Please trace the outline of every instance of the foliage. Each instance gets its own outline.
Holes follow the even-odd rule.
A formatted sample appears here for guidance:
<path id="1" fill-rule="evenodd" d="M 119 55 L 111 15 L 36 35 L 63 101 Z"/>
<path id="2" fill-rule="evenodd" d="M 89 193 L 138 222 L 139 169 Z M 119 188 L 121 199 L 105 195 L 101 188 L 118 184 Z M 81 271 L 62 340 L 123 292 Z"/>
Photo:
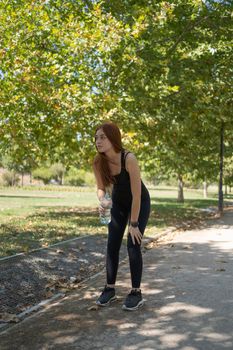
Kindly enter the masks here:
<path id="1" fill-rule="evenodd" d="M 67 175 L 65 177 L 65 181 L 64 179 L 65 185 L 78 186 L 83 186 L 85 183 L 84 176 L 85 172 L 83 170 L 79 170 L 73 167 L 69 170 L 69 171 Z"/>
<path id="2" fill-rule="evenodd" d="M 52 168 L 45 167 L 41 167 L 36 169 L 32 172 L 32 174 L 35 179 L 42 180 L 44 184 L 48 184 L 53 178 L 54 175 L 51 169 Z"/>
<path id="3" fill-rule="evenodd" d="M 62 163 L 56 163 L 52 165 L 50 169 L 52 173 L 54 179 L 61 185 L 63 181 L 64 173 L 65 175 L 65 168 Z"/>
<path id="4" fill-rule="evenodd" d="M 94 175 L 90 173 L 83 170 L 78 169 L 74 167 L 71 167 L 68 172 L 66 176 L 65 175 L 65 180 L 64 180 L 66 185 L 77 186 L 85 186 L 83 185 L 89 186 L 93 186 L 95 183 Z"/>
<path id="5" fill-rule="evenodd" d="M 125 145 L 137 154 L 144 170 L 152 175 L 186 177 L 195 176 L 195 180 L 217 181 L 218 175 L 220 127 L 223 122 L 225 127 L 226 158 L 231 158 L 233 151 L 233 126 L 231 118 L 232 96 L 232 4 L 227 1 L 178 0 L 174 2 L 168 1 L 137 1 L 123 0 L 115 1 L 57 0 L 41 2 L 23 0 L 19 2 L 5 0 L 0 3 L 1 20 L 0 29 L 1 84 L 0 99 L 0 146 L 2 153 L 12 156 L 15 165 L 32 169 L 48 159 L 52 164 L 62 162 L 67 169 L 71 166 L 89 168 L 94 155 L 93 134 L 95 126 L 106 118 L 116 121 L 122 129 Z"/>
<path id="6" fill-rule="evenodd" d="M 20 180 L 19 176 L 12 170 L 11 171 L 7 170 L 3 172 L 2 177 L 3 185 L 8 186 L 17 186 Z"/>

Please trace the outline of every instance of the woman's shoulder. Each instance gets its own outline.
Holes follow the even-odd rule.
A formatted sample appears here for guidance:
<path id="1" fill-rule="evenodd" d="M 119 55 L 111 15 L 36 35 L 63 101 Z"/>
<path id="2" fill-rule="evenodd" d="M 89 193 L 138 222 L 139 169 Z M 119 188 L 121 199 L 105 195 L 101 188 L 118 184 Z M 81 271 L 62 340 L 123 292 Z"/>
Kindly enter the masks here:
<path id="1" fill-rule="evenodd" d="M 136 159 L 136 157 L 134 153 L 129 150 L 124 149 L 124 159 L 127 159 L 125 158 L 130 159 Z"/>
<path id="2" fill-rule="evenodd" d="M 128 171 L 130 167 L 134 167 L 137 163 L 137 159 L 134 153 L 130 151 L 126 151 L 124 157 L 124 162 L 126 170 Z"/>

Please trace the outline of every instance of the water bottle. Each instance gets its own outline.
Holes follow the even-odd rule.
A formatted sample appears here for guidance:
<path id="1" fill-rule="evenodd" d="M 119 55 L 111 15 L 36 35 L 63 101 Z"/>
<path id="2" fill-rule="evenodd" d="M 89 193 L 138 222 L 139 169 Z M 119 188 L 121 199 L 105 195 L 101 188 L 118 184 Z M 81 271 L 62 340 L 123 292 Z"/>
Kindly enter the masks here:
<path id="1" fill-rule="evenodd" d="M 104 199 L 108 200 L 109 202 L 110 200 L 109 205 L 106 206 L 102 205 L 105 209 L 104 213 L 100 213 L 100 223 L 104 225 L 108 225 L 110 223 L 111 219 L 111 198 L 109 194 L 107 193 L 106 192 Z"/>

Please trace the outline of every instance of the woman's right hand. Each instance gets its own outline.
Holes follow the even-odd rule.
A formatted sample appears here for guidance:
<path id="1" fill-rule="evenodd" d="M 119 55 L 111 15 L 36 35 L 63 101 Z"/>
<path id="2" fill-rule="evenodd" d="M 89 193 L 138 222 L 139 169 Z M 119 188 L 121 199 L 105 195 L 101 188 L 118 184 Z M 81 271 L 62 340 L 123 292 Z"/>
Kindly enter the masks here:
<path id="1" fill-rule="evenodd" d="M 106 209 L 106 208 L 110 208 L 112 205 L 112 200 L 109 200 L 105 198 L 101 199 L 103 200 L 100 200 L 99 208 L 99 212 L 100 214 L 104 214 Z"/>
<path id="2" fill-rule="evenodd" d="M 104 215 L 105 211 L 105 208 L 101 205 L 101 201 L 99 205 L 99 213 L 100 215 Z"/>

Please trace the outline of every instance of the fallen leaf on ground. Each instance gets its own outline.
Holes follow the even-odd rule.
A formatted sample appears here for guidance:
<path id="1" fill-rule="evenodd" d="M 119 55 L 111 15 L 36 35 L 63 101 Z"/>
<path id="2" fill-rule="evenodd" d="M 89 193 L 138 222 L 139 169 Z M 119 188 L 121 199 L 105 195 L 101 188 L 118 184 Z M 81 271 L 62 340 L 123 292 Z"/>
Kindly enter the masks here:
<path id="1" fill-rule="evenodd" d="M 79 249 L 73 248 L 70 249 L 74 252 L 80 253 L 78 252 L 80 252 Z"/>
<path id="2" fill-rule="evenodd" d="M 78 281 L 77 277 L 75 276 L 71 276 L 69 279 L 70 283 L 74 283 Z"/>
<path id="3" fill-rule="evenodd" d="M 86 310 L 90 311 L 97 311 L 99 309 L 98 305 L 93 305 Z"/>
<path id="4" fill-rule="evenodd" d="M 83 259 L 81 258 L 77 260 L 82 263 L 88 264 L 89 262 L 87 259 Z"/>
<path id="5" fill-rule="evenodd" d="M 49 298 L 50 293 L 48 292 L 55 292 L 56 289 L 58 289 L 63 292 L 67 292 L 78 287 L 79 287 L 78 282 L 80 282 L 80 278 L 78 277 L 72 276 L 70 279 L 63 277 L 57 280 L 53 281 L 52 281 L 45 286 L 46 291 Z"/>
<path id="6" fill-rule="evenodd" d="M 54 294 L 51 290 L 50 290 L 46 292 L 45 296 L 47 299 L 51 298 Z"/>
<path id="7" fill-rule="evenodd" d="M 0 322 L 9 323 L 17 323 L 21 320 L 16 316 L 18 315 L 7 313 L 0 313 Z"/>
<path id="8" fill-rule="evenodd" d="M 153 248 L 155 244 L 154 242 L 151 242 L 147 244 L 143 247 L 148 250 L 149 250 Z"/>

